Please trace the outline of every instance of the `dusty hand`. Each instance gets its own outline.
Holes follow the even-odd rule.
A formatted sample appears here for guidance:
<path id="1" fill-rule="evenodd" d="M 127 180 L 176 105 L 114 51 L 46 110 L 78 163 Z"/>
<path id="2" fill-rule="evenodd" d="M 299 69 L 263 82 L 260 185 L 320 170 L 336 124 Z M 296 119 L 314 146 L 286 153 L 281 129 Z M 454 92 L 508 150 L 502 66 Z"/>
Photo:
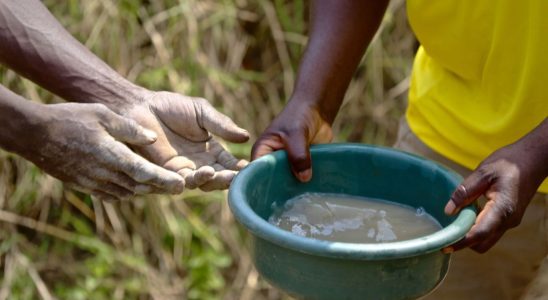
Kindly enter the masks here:
<path id="1" fill-rule="evenodd" d="M 141 102 L 126 108 L 123 114 L 136 121 L 141 125 L 157 133 L 158 139 L 154 144 L 143 146 L 132 146 L 136 151 L 153 162 L 165 168 L 177 172 L 185 178 L 185 186 L 190 189 L 199 188 L 206 191 L 227 188 L 238 170 L 246 165 L 247 161 L 237 159 L 227 151 L 223 147 L 210 133 L 214 134 L 231 142 L 241 143 L 247 141 L 249 137 L 248 133 L 233 123 L 231 119 L 215 110 L 205 99 L 189 97 L 169 92 L 148 92 Z"/>
<path id="2" fill-rule="evenodd" d="M 181 193 L 185 183 L 179 175 L 155 165 L 130 150 L 124 143 L 135 145 L 144 145 L 153 143 L 156 139 L 155 133 L 145 129 L 132 120 L 119 116 L 101 104 L 80 104 L 68 103 L 65 104 L 44 105 L 34 126 L 25 138 L 29 140 L 22 155 L 50 174 L 64 181 L 78 189 L 92 194 L 103 200 L 125 199 L 135 194 L 154 193 Z"/>
<path id="3" fill-rule="evenodd" d="M 321 143 L 327 143 L 331 141 L 333 137 L 331 127 L 327 122 L 323 120 L 318 111 L 314 108 L 306 105 L 297 101 L 291 101 L 262 134 L 253 146 L 251 158 L 253 160 L 277 150 L 286 150 L 288 154 L 288 158 L 292 172 L 301 182 L 306 182 L 310 180 L 312 176 L 312 168 L 309 148 L 310 144 Z"/>
<path id="4" fill-rule="evenodd" d="M 474 225 L 462 240 L 444 249 L 447 253 L 469 247 L 480 253 L 485 252 L 493 246 L 508 229 L 518 226 L 531 199 L 546 176 L 545 171 L 546 167 L 542 162 L 545 158 L 546 152 L 537 146 L 526 141 L 521 141 L 505 147 L 495 152 L 482 162 L 479 167 L 458 186 L 445 208 L 446 214 L 455 214 L 464 207 L 472 203 L 483 194 L 488 201 L 479 214 Z"/>

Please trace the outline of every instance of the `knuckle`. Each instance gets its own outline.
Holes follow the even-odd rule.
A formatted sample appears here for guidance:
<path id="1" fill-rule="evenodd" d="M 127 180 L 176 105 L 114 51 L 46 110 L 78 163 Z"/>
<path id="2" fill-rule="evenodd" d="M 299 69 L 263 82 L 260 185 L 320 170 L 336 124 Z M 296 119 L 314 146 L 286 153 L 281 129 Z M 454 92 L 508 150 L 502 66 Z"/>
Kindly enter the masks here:
<path id="1" fill-rule="evenodd" d="M 112 111 L 105 106 L 104 104 L 98 103 L 94 103 L 96 104 L 92 104 L 94 109 L 97 113 L 99 115 L 103 117 L 108 117 Z"/>
<path id="2" fill-rule="evenodd" d="M 494 178 L 495 178 L 496 174 L 490 164 L 486 164 L 488 165 L 482 165 L 475 170 L 476 173 L 478 173 L 479 177 L 481 180 L 485 180 L 488 182 L 493 182 Z"/>
<path id="3" fill-rule="evenodd" d="M 192 99 L 195 105 L 202 106 L 210 106 L 210 104 L 208 100 L 204 98 L 198 97 L 197 97 L 192 98 Z"/>
<path id="4" fill-rule="evenodd" d="M 303 135 L 304 131 L 302 127 L 297 124 L 291 124 L 291 125 L 284 127 L 280 129 L 279 135 L 283 140 L 287 140 L 292 137 L 295 136 Z"/>
<path id="5" fill-rule="evenodd" d="M 508 201 L 499 201 L 495 207 L 497 213 L 503 222 L 504 223 L 509 225 L 514 223 L 520 219 L 519 217 L 516 217 L 517 210 L 515 206 L 516 205 L 514 205 Z"/>
<path id="6" fill-rule="evenodd" d="M 451 198 L 456 202 L 460 203 L 464 201 L 464 200 L 468 198 L 468 194 L 466 189 L 464 185 L 460 184 L 455 190 Z"/>

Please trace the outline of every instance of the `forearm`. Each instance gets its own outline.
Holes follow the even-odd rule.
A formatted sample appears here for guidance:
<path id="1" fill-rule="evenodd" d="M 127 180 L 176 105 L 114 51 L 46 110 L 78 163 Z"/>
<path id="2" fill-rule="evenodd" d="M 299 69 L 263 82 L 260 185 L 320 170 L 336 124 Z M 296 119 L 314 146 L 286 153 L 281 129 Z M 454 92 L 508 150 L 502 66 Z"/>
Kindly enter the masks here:
<path id="1" fill-rule="evenodd" d="M 40 109 L 40 104 L 30 102 L 8 90 L 4 86 L 0 85 L 0 147 L 8 151 L 24 155 L 25 150 L 29 144 L 38 133 L 37 130 L 41 127 L 36 125 L 40 122 L 37 113 Z"/>
<path id="2" fill-rule="evenodd" d="M 363 54 L 381 23 L 388 1 L 384 0 L 365 0 L 361 1 L 347 0 L 330 1 L 326 0 L 318 0 L 313 2 L 311 10 L 311 29 L 309 42 L 302 58 L 295 89 L 293 99 L 311 101 L 313 106 L 317 106 L 320 113 L 327 122 L 332 123 L 344 97 L 345 92 L 356 68 Z"/>
<path id="3" fill-rule="evenodd" d="M 0 2 L 0 57 L 0 62 L 54 93 L 69 101 L 84 102 L 98 102 L 114 108 L 127 102 L 138 101 L 142 89 L 126 80 L 91 52 L 64 29 L 39 0 L 5 0 Z"/>

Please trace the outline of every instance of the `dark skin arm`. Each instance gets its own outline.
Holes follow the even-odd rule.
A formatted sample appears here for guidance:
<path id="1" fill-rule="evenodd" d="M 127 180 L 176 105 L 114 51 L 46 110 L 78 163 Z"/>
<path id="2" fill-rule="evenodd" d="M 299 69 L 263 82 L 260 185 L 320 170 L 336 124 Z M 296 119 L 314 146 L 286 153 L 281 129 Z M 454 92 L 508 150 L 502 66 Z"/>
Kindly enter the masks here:
<path id="1" fill-rule="evenodd" d="M 340 107 L 353 73 L 382 20 L 388 1 L 369 0 L 365 1 L 340 0 L 342 1 L 313 1 L 311 9 L 311 25 L 310 39 L 301 61 L 294 92 L 285 108 L 258 139 L 252 150 L 252 160 L 277 150 L 283 149 L 287 150 L 293 174 L 301 181 L 309 181 L 312 175 L 309 147 L 311 143 L 328 143 L 332 138 L 331 126 Z"/>
<path id="2" fill-rule="evenodd" d="M 387 1 L 314 1 L 311 12 L 312 17 L 310 40 L 302 60 L 294 92 L 285 108 L 273 121 L 252 147 L 252 160 L 278 150 L 287 150 L 293 174 L 302 182 L 310 181 L 312 174 L 309 148 L 309 144 L 329 142 L 332 138 L 331 125 L 337 113 L 353 72 L 379 25 L 385 10 Z M 547 175 L 548 159 L 548 121 L 544 120 L 537 128 L 515 143 L 500 149 L 491 155 L 456 189 L 446 207 L 446 213 L 453 214 L 474 201 L 483 194 L 487 195 L 488 203 L 478 217 L 476 223 L 464 239 L 443 250 L 449 252 L 469 247 L 479 252 L 485 252 L 496 243 L 506 230 L 518 225 L 529 202 L 541 183 Z"/>
<path id="3" fill-rule="evenodd" d="M 83 103 L 98 103 L 156 133 L 157 138 L 155 142 L 149 145 L 132 145 L 132 149 L 159 166 L 179 174 L 186 187 L 210 190 L 227 188 L 236 172 L 248 162 L 233 157 L 215 138 L 211 138 L 210 133 L 232 142 L 245 142 L 248 138 L 248 133 L 216 110 L 204 99 L 184 96 L 175 93 L 151 91 L 131 83 L 116 72 L 69 34 L 39 0 L 5 0 L 0 2 L 0 62 L 45 88 L 67 100 Z"/>
<path id="4" fill-rule="evenodd" d="M 156 134 L 140 126 L 134 121 L 116 114 L 101 104 L 77 104 L 71 103 L 46 105 L 28 101 L 17 95 L 0 85 L 0 147 L 20 155 L 31 161 L 48 173 L 83 191 L 106 200 L 125 199 L 137 194 L 156 192 L 181 193 L 184 183 L 180 176 L 151 163 L 130 150 L 124 143 L 131 145 L 145 145 L 153 143 L 156 139 Z"/>
<path id="5" fill-rule="evenodd" d="M 36 0 L 6 0 L 0 2 L 0 62 L 25 77 L 65 99 L 76 102 L 93 103 L 102 103 L 119 112 L 115 105 L 122 108 L 127 104 L 140 100 L 143 89 L 126 80 L 69 34 L 40 1 Z"/>

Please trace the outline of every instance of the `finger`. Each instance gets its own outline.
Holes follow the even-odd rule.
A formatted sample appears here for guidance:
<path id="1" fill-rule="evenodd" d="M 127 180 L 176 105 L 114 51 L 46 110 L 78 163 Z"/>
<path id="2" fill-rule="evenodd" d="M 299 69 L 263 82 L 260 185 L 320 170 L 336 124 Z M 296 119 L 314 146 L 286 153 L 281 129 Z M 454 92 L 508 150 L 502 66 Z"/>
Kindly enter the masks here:
<path id="1" fill-rule="evenodd" d="M 68 188 L 87 194 L 91 194 L 91 190 L 90 189 L 83 186 L 79 184 L 75 183 L 70 183 L 66 182 L 65 184 Z"/>
<path id="2" fill-rule="evenodd" d="M 210 166 L 215 170 L 215 172 L 223 171 L 221 170 L 226 170 L 226 168 L 220 164 L 216 163 Z"/>
<path id="3" fill-rule="evenodd" d="M 278 136 L 270 135 L 264 135 L 259 138 L 252 147 L 251 156 L 252 161 L 266 155 L 278 150 L 284 149 L 284 144 Z"/>
<path id="4" fill-rule="evenodd" d="M 238 143 L 246 142 L 249 138 L 249 134 L 247 130 L 239 127 L 227 116 L 219 112 L 205 99 L 203 99 L 194 102 L 196 107 L 197 111 L 201 111 L 201 119 L 204 129 L 228 141 Z"/>
<path id="5" fill-rule="evenodd" d="M 228 188 L 233 179 L 236 174 L 236 172 L 231 170 L 221 170 L 223 171 L 216 172 L 212 178 L 208 181 L 202 185 L 198 187 L 203 191 L 223 190 Z"/>
<path id="6" fill-rule="evenodd" d="M 451 196 L 451 197 L 445 208 L 445 213 L 449 215 L 454 215 L 464 207 L 470 204 L 474 201 L 480 196 L 488 189 L 491 184 L 491 180 L 489 174 L 482 169 L 478 169 L 469 175 L 456 189 Z"/>
<path id="7" fill-rule="evenodd" d="M 215 171 L 212 167 L 208 166 L 204 166 L 194 171 L 189 169 L 183 169 L 178 172 L 185 179 L 186 187 L 190 189 L 194 189 L 205 183 L 209 180 L 215 175 Z"/>
<path id="8" fill-rule="evenodd" d="M 131 119 L 119 115 L 109 110 L 103 114 L 102 124 L 109 134 L 119 141 L 135 145 L 148 145 L 154 143 L 157 139 L 157 134 L 150 130 L 144 128 Z"/>
<path id="9" fill-rule="evenodd" d="M 182 156 L 176 156 L 168 160 L 165 164 L 164 162 L 164 167 L 169 170 L 177 172 L 178 171 L 182 169 L 187 169 L 194 170 L 197 168 L 196 163 L 186 157 Z"/>
<path id="10" fill-rule="evenodd" d="M 291 170 L 298 180 L 302 182 L 307 182 L 311 180 L 312 174 L 312 170 L 310 154 L 309 147 L 305 134 L 301 134 L 297 133 L 284 139 L 284 145 L 287 152 Z"/>
<path id="11" fill-rule="evenodd" d="M 486 252 L 494 246 L 500 239 L 504 233 L 504 231 L 499 231 L 492 233 L 487 239 L 470 248 L 479 253 L 484 253 Z"/>
<path id="12" fill-rule="evenodd" d="M 117 198 L 109 194 L 99 191 L 93 191 L 95 192 L 91 193 L 91 196 L 97 199 L 97 200 L 111 202 L 117 202 L 118 200 Z"/>
<path id="13" fill-rule="evenodd" d="M 134 196 L 133 192 L 118 185 L 110 182 L 103 182 L 95 180 L 91 178 L 85 177 L 80 177 L 77 182 L 77 184 L 83 187 L 88 190 L 90 190 L 92 194 L 99 192 L 110 195 L 112 197 L 118 200 L 125 200 L 130 198 Z"/>
<path id="14" fill-rule="evenodd" d="M 146 184 L 142 184 L 134 180 L 124 173 L 105 169 L 99 169 L 92 174 L 97 180 L 105 182 L 111 182 L 126 189 L 127 190 L 131 191 L 135 194 L 146 194 L 151 193 L 158 190 L 157 188 L 151 185 Z"/>
<path id="15" fill-rule="evenodd" d="M 232 154 L 224 149 L 222 149 L 217 158 L 217 162 L 223 166 L 224 168 L 232 170 L 240 170 L 244 168 L 248 163 L 246 160 L 241 160 L 232 155 Z"/>
<path id="16" fill-rule="evenodd" d="M 116 170 L 124 173 L 137 182 L 154 186 L 168 192 L 176 194 L 181 193 L 184 188 L 184 179 L 176 173 L 163 168 L 151 163 L 142 157 L 136 154 L 123 144 L 116 142 L 114 142 L 106 148 L 109 152 L 105 157 L 106 161 Z"/>
<path id="17" fill-rule="evenodd" d="M 494 235 L 504 231 L 503 222 L 504 218 L 500 206 L 494 201 L 492 200 L 487 202 L 481 213 L 478 216 L 475 223 L 465 237 L 450 247 L 455 251 L 469 247 L 474 247 L 488 240 L 492 240 Z M 499 237 L 493 242 L 496 242 Z"/>

